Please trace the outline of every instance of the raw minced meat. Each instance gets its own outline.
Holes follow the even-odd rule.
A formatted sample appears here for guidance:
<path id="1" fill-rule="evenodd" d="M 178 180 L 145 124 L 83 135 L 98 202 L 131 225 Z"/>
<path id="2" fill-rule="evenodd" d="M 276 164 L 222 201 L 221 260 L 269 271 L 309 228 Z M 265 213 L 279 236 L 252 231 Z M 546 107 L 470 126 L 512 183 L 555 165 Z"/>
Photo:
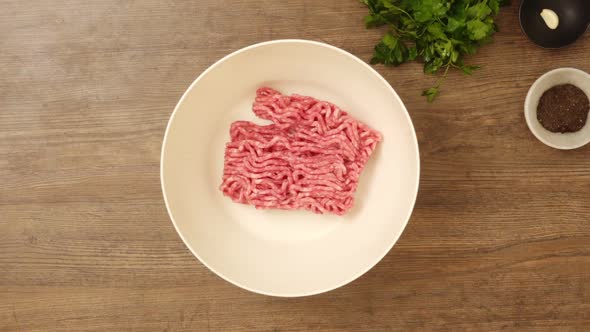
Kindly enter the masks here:
<path id="1" fill-rule="evenodd" d="M 355 119 L 334 104 L 311 97 L 294 94 L 290 96 L 284 95 L 268 87 L 258 88 L 253 110 L 258 117 L 272 121 L 274 124 L 260 125 L 245 121 L 237 121 L 232 124 L 230 130 L 231 141 L 226 144 L 223 179 L 221 186 L 222 192 L 236 202 L 253 205 L 258 208 L 269 209 L 273 208 L 290 210 L 305 209 L 318 213 L 333 213 L 342 216 L 352 208 L 360 174 L 377 145 L 381 140 L 381 134 Z"/>

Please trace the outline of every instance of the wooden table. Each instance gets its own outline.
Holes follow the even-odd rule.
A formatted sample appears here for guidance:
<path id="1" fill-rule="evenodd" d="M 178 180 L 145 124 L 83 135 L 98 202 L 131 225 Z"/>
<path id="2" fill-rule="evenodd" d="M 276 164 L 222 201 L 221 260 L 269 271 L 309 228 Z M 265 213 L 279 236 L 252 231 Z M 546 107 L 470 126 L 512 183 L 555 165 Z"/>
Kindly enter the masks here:
<path id="1" fill-rule="evenodd" d="M 368 60 L 381 31 L 365 30 L 361 21 L 367 10 L 356 1 L 274 0 L 254 1 L 174 0 L 31 1 L 1 0 L 0 13 L 0 331 L 320 331 L 459 330 L 586 330 L 590 325 L 590 146 L 573 151 L 556 151 L 537 141 L 526 127 L 522 108 L 527 89 L 538 76 L 555 67 L 571 66 L 590 71 L 590 33 L 568 49 L 557 51 L 538 49 L 518 30 L 517 3 L 502 10 L 495 42 L 468 61 L 485 66 L 472 77 L 451 73 L 438 100 L 430 105 L 418 94 L 435 80 L 422 74 L 419 63 L 393 68 L 376 67 L 400 94 L 411 114 L 419 138 L 422 166 L 420 193 L 413 216 L 399 243 L 375 268 L 347 286 L 322 295 L 291 299 L 266 297 L 238 289 L 217 277 L 190 255 L 166 215 L 159 184 L 159 155 L 166 122 L 179 97 L 198 74 L 223 55 L 254 42 L 283 38 L 301 38 L 325 41 Z"/>

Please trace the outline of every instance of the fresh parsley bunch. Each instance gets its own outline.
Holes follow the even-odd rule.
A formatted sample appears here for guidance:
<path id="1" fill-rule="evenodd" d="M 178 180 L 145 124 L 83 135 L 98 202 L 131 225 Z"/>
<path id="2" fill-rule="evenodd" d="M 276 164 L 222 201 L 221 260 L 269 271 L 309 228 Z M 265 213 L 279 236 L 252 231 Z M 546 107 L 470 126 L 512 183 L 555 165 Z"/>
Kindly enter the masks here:
<path id="1" fill-rule="evenodd" d="M 422 95 L 427 97 L 428 101 L 432 102 L 440 92 L 440 87 L 450 68 L 456 68 L 462 70 L 466 75 L 471 75 L 480 66 L 468 65 L 464 63 L 464 56 L 475 54 L 480 46 L 491 41 L 494 33 L 497 29 L 493 19 L 499 13 L 499 7 L 508 1 L 502 0 L 360 0 L 369 8 L 370 14 L 364 18 L 366 27 L 370 28 L 387 25 L 390 29 L 375 47 L 374 55 L 370 63 L 375 64 L 379 63 L 396 66 L 409 61 L 417 60 L 424 61 L 424 73 L 433 74 L 443 71 L 434 86 L 423 91 Z"/>

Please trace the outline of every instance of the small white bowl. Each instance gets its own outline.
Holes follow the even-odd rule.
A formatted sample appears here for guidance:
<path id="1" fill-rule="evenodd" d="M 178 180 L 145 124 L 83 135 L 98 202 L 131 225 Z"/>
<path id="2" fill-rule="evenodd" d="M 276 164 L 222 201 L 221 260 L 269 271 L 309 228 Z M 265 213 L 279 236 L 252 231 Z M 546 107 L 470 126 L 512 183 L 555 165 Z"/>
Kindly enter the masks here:
<path id="1" fill-rule="evenodd" d="M 537 119 L 537 109 L 539 100 L 544 92 L 554 86 L 568 83 L 576 86 L 585 92 L 590 99 L 590 74 L 578 69 L 572 68 L 557 68 L 546 73 L 537 79 L 530 88 L 527 94 L 524 107 L 525 118 L 529 128 L 536 138 L 545 144 L 553 148 L 566 150 L 579 148 L 590 142 L 590 125 L 589 120 L 582 129 L 573 133 L 554 133 L 549 131 L 542 126 Z"/>

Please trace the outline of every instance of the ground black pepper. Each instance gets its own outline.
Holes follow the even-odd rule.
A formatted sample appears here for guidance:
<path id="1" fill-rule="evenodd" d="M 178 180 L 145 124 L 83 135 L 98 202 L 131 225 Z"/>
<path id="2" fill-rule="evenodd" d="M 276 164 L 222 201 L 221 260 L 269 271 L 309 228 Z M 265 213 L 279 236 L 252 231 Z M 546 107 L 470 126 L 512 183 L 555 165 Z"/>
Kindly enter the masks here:
<path id="1" fill-rule="evenodd" d="M 587 95 L 579 88 L 571 84 L 556 85 L 544 92 L 539 101 L 537 109 L 537 119 L 544 128 L 552 132 L 556 132 L 565 133 L 578 131 L 583 128 L 586 123 L 590 107 L 590 102 Z"/>

